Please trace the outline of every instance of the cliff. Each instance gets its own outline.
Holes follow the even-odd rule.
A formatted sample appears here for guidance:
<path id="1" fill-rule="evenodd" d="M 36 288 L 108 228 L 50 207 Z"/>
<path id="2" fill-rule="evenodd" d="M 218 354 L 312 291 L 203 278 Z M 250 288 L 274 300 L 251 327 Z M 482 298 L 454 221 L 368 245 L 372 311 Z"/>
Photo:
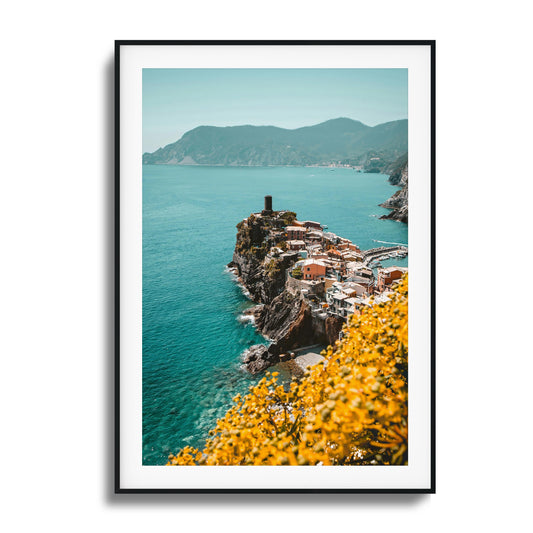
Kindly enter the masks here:
<path id="1" fill-rule="evenodd" d="M 286 289 L 269 304 L 260 305 L 251 310 L 256 318 L 256 327 L 263 335 L 273 341 L 269 347 L 262 345 L 256 345 L 247 350 L 243 358 L 243 364 L 250 373 L 256 374 L 279 362 L 281 354 L 287 354 L 298 348 L 315 344 L 321 344 L 334 345 L 345 322 L 339 317 L 328 317 L 325 321 L 312 315 L 310 307 L 300 295 L 295 295 Z"/>
<path id="2" fill-rule="evenodd" d="M 393 185 L 399 185 L 401 180 L 402 175 L 402 171 L 408 162 L 408 154 L 407 152 L 401 156 L 385 167 L 384 166 L 383 173 L 389 176 L 389 182 Z"/>
<path id="3" fill-rule="evenodd" d="M 391 219 L 406 223 L 408 222 L 408 165 L 407 161 L 396 168 L 390 175 L 389 180 L 393 185 L 397 185 L 401 187 L 401 189 L 395 192 L 388 200 L 381 204 L 381 206 L 391 210 L 392 212 L 379 218 L 384 219 Z"/>
<path id="4" fill-rule="evenodd" d="M 299 256 L 298 252 L 286 253 L 281 248 L 276 253 L 271 253 L 272 248 L 278 246 L 284 247 L 284 238 L 282 228 L 297 218 L 294 212 L 286 211 L 282 212 L 273 212 L 271 216 L 252 215 L 238 224 L 237 229 L 236 244 L 232 262 L 228 266 L 235 268 L 243 284 L 250 293 L 252 300 L 261 303 L 269 303 L 284 290 L 286 275 L 286 270 L 292 266 Z"/>
<path id="5" fill-rule="evenodd" d="M 298 257 L 298 253 L 285 254 L 281 257 L 258 257 L 252 254 L 246 255 L 235 252 L 233 256 L 233 261 L 228 265 L 236 268 L 242 283 L 250 293 L 252 300 L 259 303 L 269 303 L 284 290 L 285 282 L 286 270 L 292 266 Z"/>
<path id="6" fill-rule="evenodd" d="M 282 252 L 286 242 L 282 228 L 296 218 L 295 212 L 273 212 L 270 216 L 252 215 L 237 225 L 236 245 L 232 261 L 228 266 L 236 269 L 241 282 L 249 292 L 252 299 L 259 304 L 249 311 L 254 315 L 257 330 L 272 342 L 271 346 L 256 345 L 247 350 L 243 358 L 243 363 L 248 371 L 255 374 L 280 361 L 280 355 L 300 347 L 318 343 L 331 344 L 335 341 L 342 326 L 342 320 L 320 320 L 313 316 L 309 306 L 299 293 L 295 293 L 286 289 L 287 270 L 300 258 L 298 252 Z"/>
<path id="7" fill-rule="evenodd" d="M 248 371 L 255 374 L 280 361 L 280 355 L 296 348 L 314 343 L 315 333 L 313 328 L 311 310 L 301 297 L 294 295 L 288 291 L 284 291 L 269 304 L 260 306 L 255 312 L 257 329 L 266 337 L 273 341 L 269 347 L 262 345 L 252 346 L 244 356 L 243 361 Z"/>

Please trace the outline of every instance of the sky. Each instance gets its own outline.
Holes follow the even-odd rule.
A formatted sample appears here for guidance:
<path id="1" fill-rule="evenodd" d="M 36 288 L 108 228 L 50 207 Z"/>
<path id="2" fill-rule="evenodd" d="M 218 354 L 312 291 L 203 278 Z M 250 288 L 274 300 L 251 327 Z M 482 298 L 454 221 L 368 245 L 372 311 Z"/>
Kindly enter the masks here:
<path id="1" fill-rule="evenodd" d="M 271 125 L 290 129 L 317 124 L 333 118 L 348 117 L 371 126 L 390 121 L 407 118 L 407 69 L 143 69 L 143 152 L 151 152 L 176 141 L 186 132 L 200 125 L 229 126 L 248 124 L 255 125 Z"/>

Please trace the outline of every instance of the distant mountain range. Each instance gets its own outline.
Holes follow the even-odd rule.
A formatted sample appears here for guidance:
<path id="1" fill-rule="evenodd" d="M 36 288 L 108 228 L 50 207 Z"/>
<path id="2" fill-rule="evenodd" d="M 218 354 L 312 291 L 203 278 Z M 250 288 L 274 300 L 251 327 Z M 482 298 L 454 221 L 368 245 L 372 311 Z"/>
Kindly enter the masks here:
<path id="1" fill-rule="evenodd" d="M 143 164 L 186 164 L 235 166 L 312 165 L 344 164 L 361 165 L 370 170 L 379 171 L 407 151 L 408 127 L 407 119 L 389 122 L 372 127 L 348 118 L 337 118 L 315 125 L 291 130 L 270 126 L 253 126 L 249 125 L 226 127 L 201 126 L 187 132 L 177 141 L 153 152 L 143 154 Z"/>

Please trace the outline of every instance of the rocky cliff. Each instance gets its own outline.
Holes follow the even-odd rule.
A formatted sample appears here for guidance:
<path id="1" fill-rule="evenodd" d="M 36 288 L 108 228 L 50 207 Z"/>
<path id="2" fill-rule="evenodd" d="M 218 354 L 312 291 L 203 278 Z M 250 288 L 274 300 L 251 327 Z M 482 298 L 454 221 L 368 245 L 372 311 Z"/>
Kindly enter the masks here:
<path id="1" fill-rule="evenodd" d="M 252 214 L 237 225 L 236 244 L 232 261 L 228 266 L 236 269 L 240 280 L 250 293 L 252 300 L 261 303 L 269 303 L 284 290 L 287 269 L 291 267 L 299 257 L 298 252 L 288 253 L 283 250 L 286 246 L 282 228 L 296 219 L 296 214 L 288 211 L 274 212 L 268 216 Z"/>
<path id="2" fill-rule="evenodd" d="M 313 322 L 310 308 L 302 298 L 285 290 L 269 304 L 259 306 L 255 311 L 257 329 L 266 337 L 274 342 L 268 347 L 261 345 L 252 346 L 244 356 L 243 361 L 248 371 L 255 374 L 280 361 L 280 355 L 296 348 L 314 343 L 315 335 L 312 323 Z"/>
<path id="3" fill-rule="evenodd" d="M 291 254 L 285 254 L 281 257 L 267 257 L 263 258 L 252 255 L 244 255 L 234 251 L 233 260 L 229 266 L 236 268 L 240 279 L 242 283 L 250 293 L 252 300 L 259 303 L 269 303 L 284 290 L 286 271 L 292 266 L 299 256 L 297 253 Z"/>
<path id="4" fill-rule="evenodd" d="M 408 166 L 407 161 L 399 170 L 391 174 L 389 179 L 392 184 L 402 187 L 401 189 L 395 192 L 391 198 L 384 202 L 381 206 L 392 210 L 392 212 L 379 218 L 386 219 L 391 219 L 400 221 L 406 223 L 408 222 Z"/>
<path id="5" fill-rule="evenodd" d="M 258 305 L 248 311 L 254 315 L 257 329 L 263 336 L 272 341 L 271 346 L 256 345 L 247 350 L 243 358 L 243 363 L 249 372 L 256 374 L 279 362 L 281 355 L 297 348 L 318 343 L 330 344 L 334 343 L 342 326 L 342 319 L 325 322 L 314 317 L 309 306 L 301 294 L 287 290 L 285 284 L 287 271 L 299 258 L 299 253 L 283 252 L 285 240 L 282 227 L 296 218 L 293 212 L 274 212 L 268 216 L 251 215 L 237 226 L 238 231 L 233 259 L 229 266 L 235 269 L 242 283 L 250 293 L 251 297 Z"/>
<path id="6" fill-rule="evenodd" d="M 259 305 L 251 310 L 256 319 L 256 327 L 263 335 L 272 341 L 271 346 L 256 345 L 247 350 L 243 358 L 243 362 L 247 370 L 254 375 L 279 362 L 281 354 L 287 354 L 298 348 L 315 344 L 334 344 L 345 322 L 339 317 L 328 317 L 325 321 L 313 316 L 310 307 L 300 295 L 285 290 L 269 304 Z"/>

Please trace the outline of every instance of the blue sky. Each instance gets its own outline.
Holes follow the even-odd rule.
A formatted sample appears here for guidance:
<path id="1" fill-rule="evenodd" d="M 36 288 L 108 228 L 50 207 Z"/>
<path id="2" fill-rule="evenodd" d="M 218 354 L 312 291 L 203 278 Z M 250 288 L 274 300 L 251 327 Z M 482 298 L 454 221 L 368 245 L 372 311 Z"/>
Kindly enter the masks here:
<path id="1" fill-rule="evenodd" d="M 385 122 L 407 118 L 407 69 L 143 69 L 143 152 L 150 152 L 176 141 L 186 132 L 200 125 L 229 126 L 246 124 L 259 125 L 271 125 L 291 129 L 320 123 L 333 118 L 348 117 L 372 126 Z"/>

